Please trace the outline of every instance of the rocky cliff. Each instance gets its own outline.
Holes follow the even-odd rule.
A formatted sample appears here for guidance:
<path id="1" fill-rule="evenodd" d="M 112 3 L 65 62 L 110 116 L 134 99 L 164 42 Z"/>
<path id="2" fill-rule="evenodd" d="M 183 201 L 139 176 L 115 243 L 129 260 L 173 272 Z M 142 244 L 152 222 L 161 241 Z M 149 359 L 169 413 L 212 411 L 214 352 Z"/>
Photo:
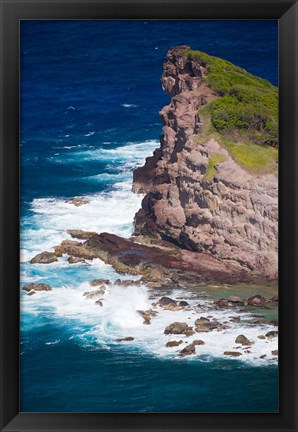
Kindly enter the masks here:
<path id="1" fill-rule="evenodd" d="M 141 208 L 135 217 L 135 235 L 161 238 L 189 251 L 204 252 L 223 262 L 235 264 L 263 278 L 277 280 L 278 262 L 278 190 L 277 167 L 277 89 L 266 81 L 255 77 L 228 62 L 191 50 L 187 45 L 169 50 L 162 75 L 162 87 L 171 96 L 170 104 L 161 109 L 160 116 L 164 124 L 159 148 L 146 161 L 145 165 L 134 172 L 134 190 L 145 194 Z"/>

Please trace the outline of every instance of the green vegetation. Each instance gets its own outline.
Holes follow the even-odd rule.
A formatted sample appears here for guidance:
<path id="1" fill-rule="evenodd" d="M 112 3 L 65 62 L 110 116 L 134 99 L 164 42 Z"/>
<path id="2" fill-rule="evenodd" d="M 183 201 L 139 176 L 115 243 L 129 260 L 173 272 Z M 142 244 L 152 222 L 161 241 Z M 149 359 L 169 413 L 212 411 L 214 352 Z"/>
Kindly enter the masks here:
<path id="1" fill-rule="evenodd" d="M 273 166 L 277 159 L 277 149 L 272 147 L 278 147 L 278 89 L 266 80 L 254 76 L 243 69 L 234 65 L 228 61 L 208 55 L 199 51 L 188 50 L 184 53 L 194 61 L 198 62 L 207 69 L 208 73 L 204 78 L 205 82 L 220 96 L 199 110 L 199 114 L 209 121 L 208 131 L 210 136 L 217 132 L 219 136 L 219 140 L 230 152 L 233 158 L 245 167 L 252 170 L 263 170 Z"/>
<path id="2" fill-rule="evenodd" d="M 257 171 L 257 172 L 265 170 L 270 171 L 277 171 L 276 162 L 278 157 L 278 153 L 277 149 L 268 146 L 264 146 L 256 145 L 249 143 L 234 143 L 230 141 L 225 141 L 225 146 L 229 151 L 235 161 L 239 163 L 243 166 L 253 171 Z"/>
<path id="3" fill-rule="evenodd" d="M 216 172 L 215 169 L 215 165 L 220 163 L 227 159 L 226 158 L 226 157 L 222 155 L 211 155 L 209 159 L 207 168 L 206 173 L 205 173 L 203 178 L 206 180 L 212 180 Z"/>

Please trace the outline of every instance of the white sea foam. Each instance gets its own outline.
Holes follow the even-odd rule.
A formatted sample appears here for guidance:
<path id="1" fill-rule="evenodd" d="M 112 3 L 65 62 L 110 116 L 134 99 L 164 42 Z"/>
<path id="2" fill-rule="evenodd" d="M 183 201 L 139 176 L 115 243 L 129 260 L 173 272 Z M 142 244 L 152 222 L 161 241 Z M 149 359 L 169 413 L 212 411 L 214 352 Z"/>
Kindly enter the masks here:
<path id="1" fill-rule="evenodd" d="M 195 310 L 165 311 L 160 307 L 156 308 L 158 315 L 153 317 L 150 325 L 145 325 L 138 310 L 146 310 L 152 307 L 147 290 L 144 286 L 132 286 L 124 287 L 111 285 L 107 287 L 106 292 L 102 298 L 103 306 L 95 305 L 95 299 L 88 299 L 83 296 L 83 292 L 93 290 L 87 282 L 75 287 L 64 287 L 48 292 L 38 293 L 34 296 L 23 295 L 23 307 L 35 314 L 44 313 L 44 309 L 51 312 L 54 319 L 61 319 L 76 329 L 75 337 L 80 339 L 83 345 L 95 342 L 101 346 L 113 348 L 118 338 L 133 337 L 133 341 L 121 342 L 126 348 L 137 349 L 142 352 L 159 357 L 180 358 L 179 353 L 182 348 L 196 339 L 202 339 L 206 344 L 196 346 L 196 354 L 187 358 L 189 360 L 196 360 L 207 361 L 215 357 L 223 357 L 224 351 L 237 351 L 241 353 L 240 360 L 258 365 L 275 364 L 278 359 L 272 355 L 272 351 L 278 348 L 277 337 L 271 340 L 265 339 L 258 339 L 258 335 L 264 335 L 275 327 L 268 325 L 257 325 L 251 326 L 246 323 L 230 323 L 229 318 L 240 314 L 236 311 L 226 310 L 208 310 L 203 313 Z M 222 332 L 196 333 L 192 336 L 188 337 L 184 335 L 164 335 L 165 327 L 175 321 L 188 323 L 191 327 L 199 316 L 207 317 L 209 315 L 218 320 L 222 323 L 226 321 L 229 328 Z M 249 347 L 244 347 L 234 342 L 239 334 L 243 334 L 254 343 Z M 165 347 L 168 340 L 183 340 L 182 344 L 177 347 L 171 348 Z M 200 300 L 200 304 L 208 308 L 212 303 L 208 300 Z M 175 291 L 171 297 L 181 297 L 185 292 Z M 188 303 L 194 307 L 198 301 L 187 299 Z M 241 313 L 241 319 L 248 319 L 250 314 Z M 260 359 L 261 355 L 266 355 L 265 359 Z"/>
<path id="2" fill-rule="evenodd" d="M 141 205 L 142 196 L 133 193 L 131 189 L 132 168 L 144 163 L 145 157 L 149 156 L 158 145 L 158 141 L 147 141 L 143 143 L 130 143 L 126 146 L 113 149 L 91 149 L 77 152 L 70 150 L 67 155 L 53 158 L 55 162 L 67 163 L 79 160 L 82 165 L 87 161 L 93 160 L 104 161 L 111 164 L 111 168 L 119 167 L 119 172 L 114 174 L 105 173 L 85 178 L 89 181 L 112 180 L 113 190 L 84 197 L 91 201 L 87 204 L 77 207 L 71 204 L 64 199 L 48 198 L 35 199 L 32 203 L 30 217 L 23 219 L 23 228 L 21 232 L 21 260 L 23 264 L 21 279 L 22 283 L 36 282 L 44 279 L 54 287 L 51 292 L 39 292 L 30 297 L 22 290 L 21 303 L 21 312 L 36 317 L 45 315 L 70 327 L 74 337 L 83 344 L 90 344 L 113 349 L 116 339 L 131 336 L 135 339 L 130 342 L 122 342 L 124 348 L 137 350 L 156 356 L 178 358 L 181 348 L 195 339 L 204 339 L 205 344 L 196 347 L 196 355 L 188 357 L 186 361 L 198 359 L 206 361 L 214 357 L 222 357 L 224 351 L 236 351 L 235 339 L 239 334 L 243 334 L 255 343 L 247 349 L 251 353 L 245 353 L 241 346 L 238 351 L 243 354 L 238 359 L 258 364 L 276 363 L 277 359 L 270 353 L 277 348 L 277 340 L 261 340 L 257 337 L 275 328 L 268 325 L 250 326 L 244 323 L 232 323 L 228 329 L 223 332 L 197 333 L 191 337 L 164 334 L 165 327 L 175 321 L 181 321 L 193 325 L 196 318 L 210 314 L 221 322 L 228 321 L 230 316 L 238 315 L 237 311 L 213 310 L 204 314 L 194 310 L 168 311 L 158 308 L 158 315 L 153 318 L 150 325 L 143 324 L 143 319 L 137 311 L 152 308 L 147 289 L 143 286 L 120 287 L 112 285 L 107 287 L 102 308 L 93 301 L 83 296 L 84 292 L 94 289 L 87 282 L 95 277 L 101 277 L 113 280 L 119 277 L 113 269 L 99 260 L 90 261 L 85 264 L 69 265 L 65 256 L 52 264 L 31 266 L 27 263 L 35 255 L 45 250 L 52 251 L 54 246 L 71 237 L 66 233 L 66 229 L 80 229 L 89 231 L 114 233 L 123 237 L 129 237 L 133 231 L 132 220 Z M 170 297 L 183 296 L 192 307 L 197 303 L 187 291 L 175 291 Z M 184 340 L 180 347 L 166 348 L 166 341 L 173 340 Z M 85 283 L 78 279 L 81 270 L 73 271 L 80 266 L 87 271 Z M 36 319 L 26 322 L 27 326 L 36 326 Z M 208 299 L 199 301 L 206 307 L 211 304 Z M 58 343 L 58 339 L 47 341 L 48 344 Z M 59 287 L 54 284 L 61 275 Z M 265 359 L 259 358 L 266 353 Z"/>
<path id="3" fill-rule="evenodd" d="M 134 107 L 138 107 L 138 105 L 134 104 L 129 104 L 125 103 L 120 105 L 124 106 L 122 107 L 129 108 Z"/>
<path id="4" fill-rule="evenodd" d="M 125 164 L 126 167 L 131 169 L 144 163 L 146 157 L 151 156 L 154 149 L 160 145 L 157 140 L 148 140 L 141 143 L 129 143 L 125 146 L 118 147 L 113 149 L 107 148 L 99 148 L 95 149 L 91 148 L 81 151 L 71 151 L 66 154 L 60 155 L 60 157 L 49 157 L 48 161 L 53 163 L 66 164 L 79 161 L 81 165 L 85 162 L 94 161 L 105 162 L 121 165 Z"/>

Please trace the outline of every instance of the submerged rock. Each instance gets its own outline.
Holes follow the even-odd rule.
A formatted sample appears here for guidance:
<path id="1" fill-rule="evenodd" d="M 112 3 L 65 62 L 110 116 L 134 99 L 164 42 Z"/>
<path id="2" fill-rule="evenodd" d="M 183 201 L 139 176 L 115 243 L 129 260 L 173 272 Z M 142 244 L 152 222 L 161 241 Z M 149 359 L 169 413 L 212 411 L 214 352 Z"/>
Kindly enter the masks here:
<path id="1" fill-rule="evenodd" d="M 278 356 L 278 350 L 274 350 L 271 352 L 273 356 Z"/>
<path id="2" fill-rule="evenodd" d="M 30 260 L 30 263 L 33 264 L 37 263 L 44 264 L 49 264 L 58 261 L 58 259 L 55 253 L 51 252 L 44 251 L 44 252 L 38 254 Z"/>

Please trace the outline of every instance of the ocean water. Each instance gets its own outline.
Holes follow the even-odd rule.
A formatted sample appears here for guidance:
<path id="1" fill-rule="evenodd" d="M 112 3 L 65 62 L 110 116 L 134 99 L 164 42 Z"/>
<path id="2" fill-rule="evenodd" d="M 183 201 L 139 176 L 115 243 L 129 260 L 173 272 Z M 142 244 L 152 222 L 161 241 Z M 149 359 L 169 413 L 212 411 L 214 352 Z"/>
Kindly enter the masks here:
<path id="1" fill-rule="evenodd" d="M 30 282 L 50 283 L 54 290 L 29 296 L 21 289 L 20 410 L 26 412 L 276 412 L 278 408 L 278 362 L 270 353 L 277 348 L 277 341 L 264 342 L 256 337 L 272 329 L 269 325 L 245 327 L 245 334 L 256 342 L 241 360 L 223 357 L 223 351 L 233 349 L 235 337 L 243 331 L 243 325 L 235 324 L 222 336 L 213 332 L 202 336 L 206 342 L 192 358 L 179 358 L 178 349 L 165 348 L 168 337 L 163 334 L 164 327 L 174 321 L 194 320 L 193 311 L 160 311 L 148 327 L 136 310 L 150 309 L 152 300 L 145 286 L 107 287 L 102 308 L 82 295 L 91 288 L 88 281 L 101 277 L 115 281 L 119 276 L 112 268 L 99 260 L 70 265 L 64 257 L 49 265 L 29 264 L 33 256 L 70 238 L 66 229 L 79 229 L 113 233 L 126 237 L 132 233 L 134 213 L 140 208 L 142 197 L 131 192 L 132 172 L 135 167 L 140 166 L 158 145 L 162 126 L 157 113 L 170 99 L 161 89 L 160 78 L 165 54 L 170 47 L 183 44 L 229 60 L 277 85 L 277 21 L 22 21 L 21 27 L 21 286 Z M 194 306 L 199 302 L 192 292 L 176 291 L 171 296 L 182 297 Z M 91 202 L 77 208 L 65 201 L 75 196 L 84 196 Z M 216 317 L 221 321 L 228 320 L 233 313 L 220 311 Z M 207 295 L 199 301 L 208 310 L 212 300 Z M 133 336 L 133 342 L 117 343 L 114 339 Z"/>

